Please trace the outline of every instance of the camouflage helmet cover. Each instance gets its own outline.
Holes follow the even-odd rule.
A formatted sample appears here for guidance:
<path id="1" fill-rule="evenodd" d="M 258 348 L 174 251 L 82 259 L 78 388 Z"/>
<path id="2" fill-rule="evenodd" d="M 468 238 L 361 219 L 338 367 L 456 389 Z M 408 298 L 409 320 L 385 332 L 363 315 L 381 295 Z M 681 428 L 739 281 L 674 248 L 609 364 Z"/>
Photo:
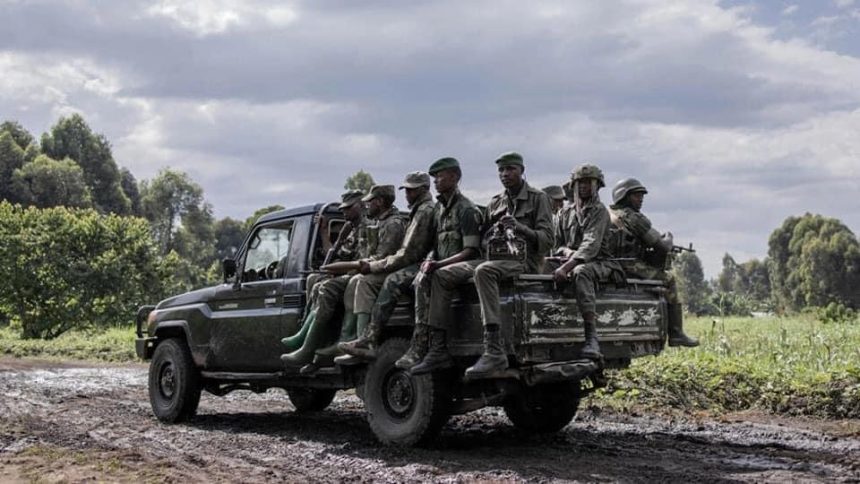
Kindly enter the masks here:
<path id="1" fill-rule="evenodd" d="M 612 193 L 613 203 L 618 204 L 627 194 L 631 193 L 640 192 L 647 193 L 647 190 L 641 182 L 634 178 L 626 178 L 617 182 L 613 188 Z"/>
<path id="2" fill-rule="evenodd" d="M 583 164 L 576 167 L 571 174 L 571 181 L 575 182 L 582 179 L 597 179 L 599 187 L 605 187 L 604 177 L 601 169 L 595 165 L 589 164 Z"/>

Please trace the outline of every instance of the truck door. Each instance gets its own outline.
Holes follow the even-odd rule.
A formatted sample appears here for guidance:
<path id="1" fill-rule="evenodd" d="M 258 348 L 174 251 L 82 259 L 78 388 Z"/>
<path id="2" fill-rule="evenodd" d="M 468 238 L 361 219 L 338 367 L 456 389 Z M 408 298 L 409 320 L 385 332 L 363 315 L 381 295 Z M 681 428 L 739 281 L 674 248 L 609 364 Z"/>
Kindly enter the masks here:
<path id="1" fill-rule="evenodd" d="M 279 358 L 283 348 L 280 342 L 284 326 L 296 326 L 296 321 L 286 321 L 290 316 L 294 320 L 298 311 L 293 303 L 295 289 L 288 286 L 298 286 L 298 281 L 291 277 L 291 264 L 297 248 L 293 246 L 296 225 L 295 220 L 283 220 L 257 227 L 250 237 L 247 246 L 238 256 L 240 264 L 239 284 L 226 284 L 219 287 L 216 297 L 212 304 L 212 325 L 210 359 L 205 366 L 213 370 L 246 371 L 277 371 L 281 366 Z"/>

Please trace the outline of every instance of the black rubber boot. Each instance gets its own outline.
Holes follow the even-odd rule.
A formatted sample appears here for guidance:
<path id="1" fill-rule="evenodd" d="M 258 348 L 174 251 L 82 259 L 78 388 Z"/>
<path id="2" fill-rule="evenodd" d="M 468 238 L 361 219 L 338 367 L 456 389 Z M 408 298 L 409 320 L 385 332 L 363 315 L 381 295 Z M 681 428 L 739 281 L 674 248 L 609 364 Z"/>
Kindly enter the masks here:
<path id="1" fill-rule="evenodd" d="M 312 324 L 315 319 L 316 311 L 312 311 L 307 314 L 299 331 L 294 335 L 281 339 L 281 343 L 285 345 L 287 353 L 297 350 L 301 347 L 308 332 Z"/>
<path id="2" fill-rule="evenodd" d="M 330 338 L 328 328 L 323 324 L 316 320 L 314 320 L 308 332 L 302 345 L 299 349 L 287 354 L 282 354 L 280 358 L 284 365 L 290 367 L 300 367 L 304 366 L 312 361 L 315 354 L 316 349 L 326 343 L 326 340 Z"/>
<path id="3" fill-rule="evenodd" d="M 687 335 L 683 331 L 683 316 L 681 304 L 668 304 L 668 342 L 669 346 L 673 346 L 694 347 L 699 346 L 699 341 Z"/>
<path id="4" fill-rule="evenodd" d="M 600 351 L 596 327 L 596 315 L 593 313 L 585 313 L 583 316 L 584 324 L 585 342 L 580 353 L 582 357 L 594 360 L 598 360 L 602 359 L 602 355 Z"/>
<path id="5" fill-rule="evenodd" d="M 426 374 L 435 371 L 449 368 L 453 366 L 454 362 L 452 358 L 448 352 L 446 340 L 446 331 L 441 329 L 432 328 L 430 331 L 428 349 L 427 353 L 421 361 L 411 368 L 410 373 L 414 375 Z"/>
<path id="6" fill-rule="evenodd" d="M 403 370 L 409 370 L 419 363 L 427 353 L 428 349 L 429 327 L 425 324 L 416 324 L 413 333 L 410 346 L 406 353 L 395 362 L 395 366 Z"/>
<path id="7" fill-rule="evenodd" d="M 465 377 L 469 379 L 477 379 L 492 378 L 501 375 L 508 367 L 508 362 L 500 329 L 498 325 L 493 325 L 484 327 L 484 352 L 476 363 L 465 371 Z"/>
<path id="8" fill-rule="evenodd" d="M 334 363 L 338 365 L 354 365 L 367 362 L 367 359 L 351 354 L 347 349 L 351 350 L 355 343 L 359 342 L 368 331 L 370 319 L 370 313 L 360 313 L 356 315 L 356 334 L 361 336 L 360 338 L 345 342 L 339 343 L 336 348 L 343 354 L 334 358 Z"/>

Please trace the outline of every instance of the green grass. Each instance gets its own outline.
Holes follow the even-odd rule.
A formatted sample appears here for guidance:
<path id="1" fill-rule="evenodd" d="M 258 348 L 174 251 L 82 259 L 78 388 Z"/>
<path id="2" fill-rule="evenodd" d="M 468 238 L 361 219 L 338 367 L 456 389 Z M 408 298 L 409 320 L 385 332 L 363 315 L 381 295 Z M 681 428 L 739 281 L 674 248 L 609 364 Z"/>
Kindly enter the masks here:
<path id="1" fill-rule="evenodd" d="M 655 407 L 671 407 L 687 410 L 730 411 L 758 409 L 780 414 L 846 418 L 860 418 L 860 323 L 823 324 L 810 317 L 792 318 L 702 318 L 685 321 L 687 332 L 701 339 L 701 346 L 693 349 L 668 348 L 660 356 L 636 359 L 628 370 L 611 373 L 609 386 L 598 394 L 598 401 L 622 407 L 638 404 Z"/>
<path id="2" fill-rule="evenodd" d="M 133 326 L 107 329 L 98 331 L 71 331 L 64 334 L 55 339 L 46 341 L 37 339 L 27 340 L 20 339 L 18 332 L 8 327 L 0 328 L 0 355 L 5 356 L 42 358 L 49 359 L 65 359 L 99 361 L 116 362 L 127 362 L 136 360 L 134 345 L 135 336 Z"/>

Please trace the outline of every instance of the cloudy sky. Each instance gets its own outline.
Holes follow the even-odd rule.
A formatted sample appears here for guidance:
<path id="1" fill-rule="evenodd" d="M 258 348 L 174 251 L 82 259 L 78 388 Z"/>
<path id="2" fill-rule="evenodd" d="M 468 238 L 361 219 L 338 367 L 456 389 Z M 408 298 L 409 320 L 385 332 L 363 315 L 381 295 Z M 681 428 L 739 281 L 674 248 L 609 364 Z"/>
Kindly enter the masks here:
<path id="1" fill-rule="evenodd" d="M 651 189 L 644 208 L 656 226 L 697 247 L 708 276 L 716 276 L 725 251 L 742 260 L 766 255 L 768 234 L 787 217 L 808 211 L 842 219 L 857 234 L 860 223 L 860 0 L 760 1 L 452 1 L 336 0 L 280 1 L 218 0 L 176 1 L 0 0 L 0 118 L 17 120 L 38 137 L 62 116 L 78 111 L 113 143 L 115 159 L 142 180 L 166 167 L 187 171 L 204 189 L 218 216 L 245 217 L 257 208 L 276 203 L 288 206 L 337 198 L 347 175 L 364 168 L 381 183 L 397 183 L 405 172 L 425 168 L 439 156 L 456 155 L 464 167 L 463 190 L 481 204 L 500 188 L 493 161 L 498 153 L 515 149 L 525 155 L 528 181 L 538 186 L 565 181 L 572 167 L 585 161 L 601 165 L 609 183 L 634 175 Z"/>

